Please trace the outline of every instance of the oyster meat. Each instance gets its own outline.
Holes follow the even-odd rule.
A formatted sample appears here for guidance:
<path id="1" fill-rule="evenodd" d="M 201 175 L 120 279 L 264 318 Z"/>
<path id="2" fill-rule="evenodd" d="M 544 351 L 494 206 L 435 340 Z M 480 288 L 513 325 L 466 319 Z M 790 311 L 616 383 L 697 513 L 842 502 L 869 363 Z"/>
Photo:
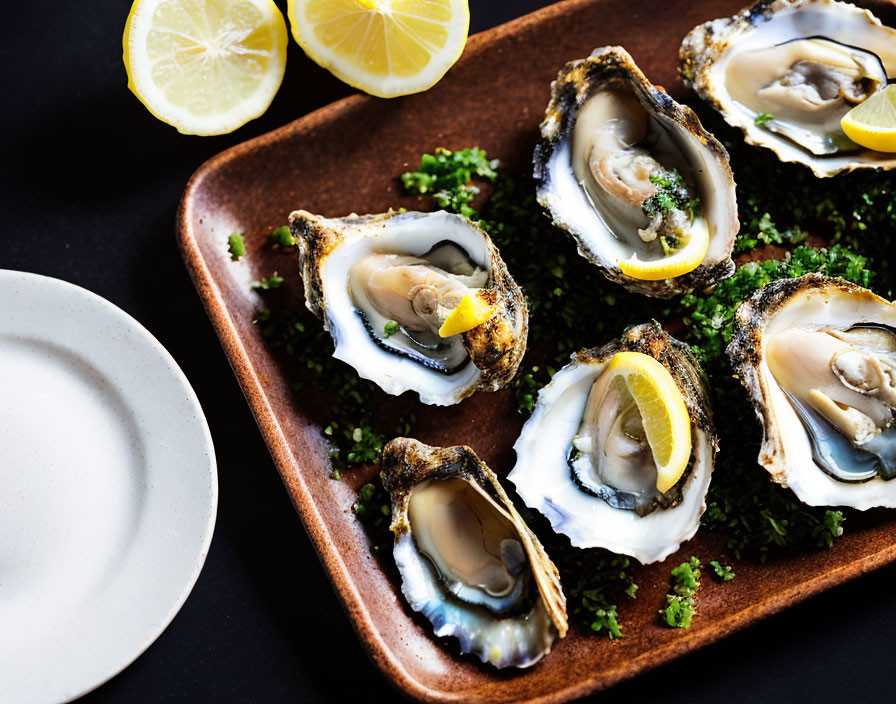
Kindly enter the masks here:
<path id="1" fill-rule="evenodd" d="M 737 310 L 736 329 L 727 352 L 754 404 L 765 433 L 758 460 L 777 482 L 790 487 L 804 503 L 866 509 L 877 506 L 896 507 L 896 450 L 894 414 L 896 407 L 896 306 L 868 290 L 846 282 L 809 273 L 801 278 L 778 281 L 765 286 Z"/>
<path id="2" fill-rule="evenodd" d="M 455 404 L 478 389 L 496 390 L 507 384 L 514 376 L 527 346 L 528 314 L 524 298 L 488 235 L 464 217 L 443 212 L 429 213 L 406 212 L 330 219 L 298 210 L 290 215 L 290 228 L 298 243 L 307 305 L 322 320 L 335 342 L 334 356 L 354 367 L 361 377 L 374 381 L 386 392 L 396 395 L 413 389 L 424 403 L 443 405 Z M 475 310 L 486 310 L 486 318 L 453 334 L 446 333 L 446 322 L 464 300 L 476 300 Z"/>
<path id="3" fill-rule="evenodd" d="M 556 532 L 566 535 L 575 547 L 600 547 L 631 556 L 644 564 L 665 559 L 696 532 L 703 509 L 718 446 L 702 369 L 687 347 L 665 333 L 657 322 L 632 327 L 621 338 L 598 349 L 582 349 L 539 393 L 537 405 L 516 443 L 517 463 L 508 477 L 525 503 L 545 515 Z M 690 457 L 682 474 L 671 486 L 663 486 L 651 448 L 647 443 L 639 409 L 621 386 L 612 383 L 610 368 L 614 357 L 623 352 L 637 352 L 655 359 L 669 372 L 686 409 L 690 427 Z"/>
<path id="4" fill-rule="evenodd" d="M 462 653 L 471 654 L 496 667 L 530 667 L 550 651 L 555 639 L 564 637 L 568 628 L 566 605 L 557 569 L 514 507 L 494 474 L 468 446 L 432 447 L 410 438 L 395 438 L 384 447 L 382 477 L 392 501 L 392 530 L 395 536 L 393 554 L 402 579 L 402 591 L 413 610 L 421 613 L 432 623 L 436 636 L 457 638 Z"/>
<path id="5" fill-rule="evenodd" d="M 685 83 L 721 112 L 727 122 L 743 130 L 748 143 L 771 148 L 782 160 L 803 163 L 819 177 L 831 176 L 842 171 L 870 167 L 886 169 L 896 167 L 896 155 L 865 150 L 847 138 L 840 126 L 841 118 L 854 107 L 887 86 L 888 76 L 896 76 L 896 30 L 885 26 L 867 10 L 835 0 L 766 0 L 729 18 L 703 23 L 688 34 L 680 49 L 680 71 Z"/>
<path id="6" fill-rule="evenodd" d="M 612 46 L 595 50 L 589 58 L 567 64 L 552 85 L 552 97 L 541 127 L 541 140 L 533 155 L 538 200 L 559 227 L 572 234 L 582 255 L 599 267 L 608 278 L 638 293 L 665 298 L 711 284 L 732 274 L 731 250 L 739 227 L 734 183 L 725 148 L 702 127 L 694 113 L 651 84 L 624 49 Z"/>

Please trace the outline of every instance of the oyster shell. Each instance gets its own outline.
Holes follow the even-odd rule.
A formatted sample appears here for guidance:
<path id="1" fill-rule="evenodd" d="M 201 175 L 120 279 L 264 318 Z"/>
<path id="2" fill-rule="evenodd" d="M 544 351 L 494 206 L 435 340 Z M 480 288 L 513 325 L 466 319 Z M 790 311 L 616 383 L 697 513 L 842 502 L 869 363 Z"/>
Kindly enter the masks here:
<path id="1" fill-rule="evenodd" d="M 516 443 L 517 462 L 508 477 L 525 503 L 545 515 L 556 532 L 566 535 L 576 547 L 600 547 L 631 556 L 646 564 L 665 559 L 696 532 L 705 502 L 718 445 L 702 370 L 688 348 L 664 332 L 657 322 L 633 326 L 622 337 L 598 349 L 584 349 L 573 355 L 571 363 L 555 374 L 550 383 L 539 392 L 537 405 Z M 691 459 L 680 480 L 665 492 L 657 491 L 657 469 L 644 443 L 632 453 L 625 446 L 632 433 L 609 435 L 601 448 L 588 448 L 591 454 L 608 458 L 607 471 L 578 467 L 577 441 L 593 395 L 610 360 L 621 351 L 637 351 L 655 358 L 670 372 L 684 400 L 691 423 Z"/>
<path id="2" fill-rule="evenodd" d="M 863 510 L 877 506 L 896 507 L 896 433 L 893 423 L 896 406 L 896 305 L 855 284 L 809 273 L 801 278 L 776 281 L 761 289 L 737 310 L 735 333 L 727 351 L 733 365 L 749 393 L 765 433 L 758 459 L 777 483 L 790 487 L 805 504 L 847 506 Z"/>
<path id="3" fill-rule="evenodd" d="M 731 17 L 707 22 L 691 30 L 680 47 L 680 72 L 685 83 L 719 110 L 728 123 L 743 130 L 748 143 L 772 149 L 782 161 L 804 163 L 820 178 L 859 168 L 896 168 L 896 155 L 866 150 L 851 142 L 840 129 L 840 119 L 855 105 L 885 87 L 889 76 L 896 76 L 896 30 L 885 26 L 869 11 L 837 0 L 765 0 Z M 760 114 L 771 115 L 766 119 L 755 120 Z"/>
<path id="4" fill-rule="evenodd" d="M 397 395 L 411 389 L 419 394 L 422 403 L 441 405 L 455 404 L 478 389 L 494 391 L 512 381 L 525 351 L 528 328 L 528 313 L 525 300 L 488 235 L 466 218 L 441 211 L 433 213 L 404 212 L 328 219 L 302 210 L 290 214 L 290 228 L 298 243 L 307 307 L 319 317 L 335 342 L 334 357 L 352 365 L 361 377 L 377 383 L 386 393 Z M 494 308 L 490 319 L 462 333 L 441 338 L 441 325 L 467 293 L 478 297 Z"/>
<path id="5" fill-rule="evenodd" d="M 565 601 L 556 567 L 514 507 L 494 474 L 468 446 L 432 447 L 410 438 L 395 438 L 384 447 L 382 477 L 392 501 L 392 530 L 395 536 L 393 554 L 402 579 L 402 591 L 413 610 L 421 613 L 432 623 L 437 637 L 451 636 L 458 640 L 461 652 L 471 654 L 496 667 L 530 667 L 550 651 L 555 638 L 565 636 L 568 627 Z"/>
<path id="6" fill-rule="evenodd" d="M 708 285 L 730 276 L 734 268 L 730 255 L 739 226 L 733 178 L 724 147 L 702 127 L 695 114 L 652 85 L 623 48 L 613 46 L 596 49 L 589 58 L 567 63 L 551 86 L 552 96 L 541 126 L 541 140 L 533 156 L 538 201 L 548 212 L 554 223 L 575 238 L 580 254 L 600 268 L 605 277 L 633 291 L 655 297 L 668 297 Z M 708 234 L 709 245 L 703 257 L 695 259 L 692 269 L 673 278 L 647 280 L 626 275 L 619 264 L 635 255 L 642 261 L 657 261 L 676 251 L 675 237 L 685 241 L 694 233 Z M 679 183 L 675 190 L 677 203 L 664 213 L 649 200 L 658 192 L 660 179 Z"/>

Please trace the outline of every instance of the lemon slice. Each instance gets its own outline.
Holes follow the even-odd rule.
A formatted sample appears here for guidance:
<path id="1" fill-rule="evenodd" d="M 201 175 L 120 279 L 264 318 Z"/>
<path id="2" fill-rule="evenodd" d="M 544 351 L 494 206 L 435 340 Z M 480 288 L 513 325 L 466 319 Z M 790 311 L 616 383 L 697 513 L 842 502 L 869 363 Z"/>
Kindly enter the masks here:
<path id="1" fill-rule="evenodd" d="M 875 94 L 852 109 L 841 120 L 841 128 L 852 141 L 871 150 L 882 152 L 896 152 L 896 85 L 889 85 L 882 91 Z"/>
<path id="2" fill-rule="evenodd" d="M 293 36 L 310 58 L 351 86 L 380 97 L 392 97 L 424 91 L 434 85 L 460 56 L 466 41 L 469 27 L 469 10 L 467 0 L 289 0 L 288 10 Z"/>
<path id="3" fill-rule="evenodd" d="M 440 336 L 445 338 L 468 331 L 487 321 L 495 312 L 497 305 L 490 303 L 482 296 L 477 293 L 470 293 L 463 297 L 458 305 L 448 316 L 438 331 Z"/>
<path id="4" fill-rule="evenodd" d="M 154 116 L 187 134 L 210 135 L 230 132 L 264 113 L 280 86 L 284 73 L 288 38 L 284 19 L 272 0 L 134 0 L 123 34 L 123 56 L 130 89 Z"/>
<path id="5" fill-rule="evenodd" d="M 619 268 L 626 275 L 636 279 L 653 281 L 674 278 L 690 272 L 698 267 L 705 258 L 709 245 L 709 233 L 705 225 L 692 228 L 689 241 L 685 246 L 673 254 L 657 260 L 645 261 L 638 259 L 637 254 L 633 254 L 631 258 L 619 261 Z"/>
<path id="6" fill-rule="evenodd" d="M 689 462 L 691 454 L 691 431 L 689 414 L 680 390 L 670 373 L 663 365 L 652 357 L 643 353 L 626 351 L 617 353 L 609 363 L 608 372 L 622 378 L 638 407 L 647 440 L 652 452 L 657 471 L 657 489 L 661 492 L 668 491 L 681 477 Z"/>

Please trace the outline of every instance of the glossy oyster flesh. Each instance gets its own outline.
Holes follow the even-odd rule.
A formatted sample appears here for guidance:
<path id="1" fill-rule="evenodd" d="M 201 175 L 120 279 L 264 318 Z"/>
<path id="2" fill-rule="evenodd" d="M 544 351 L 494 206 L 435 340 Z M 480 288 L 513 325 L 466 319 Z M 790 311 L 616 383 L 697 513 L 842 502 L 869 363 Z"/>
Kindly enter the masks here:
<path id="1" fill-rule="evenodd" d="M 413 610 L 421 613 L 431 622 L 438 637 L 450 636 L 457 639 L 462 653 L 469 653 L 498 668 L 531 666 L 549 652 L 557 636 L 564 637 L 568 628 L 565 601 L 556 568 L 512 504 L 494 474 L 467 446 L 435 448 L 406 437 L 393 440 L 384 448 L 382 477 L 392 500 L 392 529 L 395 535 L 393 554 L 402 579 L 402 591 Z"/>
<path id="2" fill-rule="evenodd" d="M 290 216 L 290 226 L 299 246 L 307 307 L 322 319 L 336 346 L 334 356 L 352 365 L 362 377 L 374 381 L 390 395 L 415 390 L 424 403 L 443 405 L 456 403 L 479 388 L 495 390 L 507 384 L 515 374 L 526 347 L 528 316 L 525 300 L 488 235 L 465 218 L 443 212 L 370 215 L 329 219 L 299 210 Z M 443 337 L 443 324 L 463 300 L 472 295 L 493 311 L 486 321 L 462 332 Z"/>
<path id="3" fill-rule="evenodd" d="M 555 531 L 566 535 L 575 547 L 600 547 L 631 556 L 644 564 L 665 559 L 696 532 L 703 509 L 718 446 L 702 369 L 687 347 L 668 335 L 656 322 L 632 327 L 621 338 L 598 349 L 580 350 L 539 394 L 537 405 L 516 443 L 517 464 L 508 476 L 526 505 L 546 515 Z M 670 487 L 660 489 L 656 462 L 646 441 L 640 413 L 629 394 L 609 378 L 608 368 L 616 354 L 630 351 L 645 354 L 660 362 L 670 373 L 683 400 L 690 420 L 691 457 L 681 477 Z"/>
<path id="4" fill-rule="evenodd" d="M 541 126 L 541 139 L 534 156 L 538 200 L 558 226 L 572 234 L 582 255 L 598 266 L 607 277 L 632 290 L 651 296 L 667 297 L 716 282 L 733 272 L 730 254 L 739 225 L 733 180 L 726 151 L 700 124 L 694 113 L 651 84 L 621 46 L 597 49 L 589 58 L 567 64 L 552 85 L 552 98 Z M 623 273 L 619 263 L 633 259 L 650 262 L 668 260 L 683 251 L 690 239 L 709 239 L 705 254 L 694 259 L 689 270 L 673 277 L 648 280 Z"/>
<path id="5" fill-rule="evenodd" d="M 864 509 L 876 506 L 896 506 L 896 450 L 896 430 L 893 426 L 896 407 L 896 306 L 861 287 L 815 274 L 768 284 L 738 309 L 736 333 L 727 351 L 756 408 L 765 432 L 759 460 L 778 482 L 790 487 L 803 502 L 813 505 L 841 505 Z"/>
<path id="6" fill-rule="evenodd" d="M 896 155 L 865 150 L 848 139 L 840 127 L 841 118 L 851 109 L 884 88 L 896 69 L 896 30 L 882 25 L 869 11 L 834 0 L 777 0 L 760 3 L 728 19 L 719 19 L 696 27 L 685 39 L 680 50 L 680 71 L 686 84 L 720 111 L 728 123 L 743 129 L 749 143 L 770 148 L 783 160 L 802 163 L 822 177 L 861 167 L 890 168 L 896 167 Z"/>

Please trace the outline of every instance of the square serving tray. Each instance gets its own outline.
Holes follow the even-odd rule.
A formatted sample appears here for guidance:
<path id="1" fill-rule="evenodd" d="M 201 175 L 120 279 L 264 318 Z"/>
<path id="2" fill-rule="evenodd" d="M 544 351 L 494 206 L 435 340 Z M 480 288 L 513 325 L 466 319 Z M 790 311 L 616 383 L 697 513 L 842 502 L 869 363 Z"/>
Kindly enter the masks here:
<path id="1" fill-rule="evenodd" d="M 289 389 L 296 367 L 271 352 L 252 323 L 253 313 L 266 304 L 248 285 L 276 270 L 287 279 L 280 294 L 294 310 L 303 309 L 297 259 L 267 247 L 267 235 L 297 207 L 330 216 L 384 211 L 389 208 L 430 209 L 430 202 L 403 194 L 396 175 L 418 164 L 421 155 L 440 146 L 455 149 L 478 145 L 509 169 L 528 170 L 539 124 L 549 97 L 549 84 L 566 61 L 587 56 L 597 45 L 625 45 L 647 76 L 679 99 L 685 95 L 676 71 L 679 42 L 697 23 L 735 13 L 745 0 L 646 3 L 627 0 L 570 0 L 470 38 L 462 58 L 436 87 L 422 94 L 388 101 L 357 95 L 332 104 L 272 132 L 229 149 L 204 164 L 188 183 L 178 216 L 179 241 L 188 268 L 302 522 L 364 646 L 389 679 L 411 697 L 431 702 L 560 702 L 593 692 L 708 644 L 748 624 L 896 558 L 896 522 L 882 511 L 851 518 L 848 533 L 831 548 L 765 564 L 737 563 L 737 580 L 721 585 L 707 578 L 701 588 L 699 614 L 688 631 L 660 627 L 656 616 L 668 587 L 670 566 L 693 554 L 709 559 L 720 554 L 724 538 L 704 531 L 664 563 L 637 569 L 638 598 L 621 606 L 626 638 L 613 642 L 572 630 L 539 665 L 524 671 L 498 672 L 455 654 L 454 643 L 441 644 L 432 639 L 430 625 L 407 607 L 388 557 L 381 562 L 371 554 L 368 538 L 351 511 L 356 489 L 372 477 L 377 467 L 346 471 L 341 482 L 333 480 L 321 429 L 321 402 L 314 394 L 297 394 Z M 413 411 L 418 419 L 414 436 L 433 445 L 469 444 L 502 478 L 513 465 L 512 446 L 521 426 L 511 391 L 477 394 L 454 408 L 424 408 L 408 395 L 383 402 L 384 412 Z M 227 235 L 242 231 L 249 253 L 238 263 L 229 261 Z M 868 4 L 886 22 L 896 24 L 896 5 Z M 730 448 L 721 447 L 720 472 Z"/>

